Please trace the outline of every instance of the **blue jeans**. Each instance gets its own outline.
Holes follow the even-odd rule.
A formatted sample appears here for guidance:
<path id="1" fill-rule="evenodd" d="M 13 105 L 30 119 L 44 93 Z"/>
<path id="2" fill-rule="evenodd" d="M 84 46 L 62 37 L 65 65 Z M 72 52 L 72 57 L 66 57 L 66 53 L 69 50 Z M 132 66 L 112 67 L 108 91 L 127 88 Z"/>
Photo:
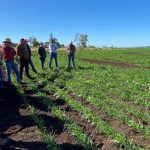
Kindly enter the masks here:
<path id="1" fill-rule="evenodd" d="M 70 67 L 71 59 L 74 67 L 75 67 L 75 60 L 74 62 L 75 57 L 75 53 L 69 53 L 68 56 L 68 67 Z"/>
<path id="2" fill-rule="evenodd" d="M 55 59 L 55 63 L 56 67 L 58 67 L 57 54 L 58 53 L 51 53 L 50 55 L 49 68 L 50 68 L 52 63 L 53 57 Z"/>
<path id="3" fill-rule="evenodd" d="M 11 69 L 13 69 L 14 73 L 15 73 L 17 82 L 20 82 L 20 77 L 19 72 L 17 66 L 14 62 L 15 61 L 7 60 L 5 64 L 6 68 L 6 72 L 8 84 L 9 82 L 11 85 L 11 76 L 10 78 L 11 73 Z"/>
<path id="4" fill-rule="evenodd" d="M 0 67 L 0 89 L 2 86 L 2 72 Z"/>
<path id="5" fill-rule="evenodd" d="M 37 73 L 37 72 L 34 66 L 31 58 L 29 58 L 29 64 L 31 67 L 33 72 Z"/>

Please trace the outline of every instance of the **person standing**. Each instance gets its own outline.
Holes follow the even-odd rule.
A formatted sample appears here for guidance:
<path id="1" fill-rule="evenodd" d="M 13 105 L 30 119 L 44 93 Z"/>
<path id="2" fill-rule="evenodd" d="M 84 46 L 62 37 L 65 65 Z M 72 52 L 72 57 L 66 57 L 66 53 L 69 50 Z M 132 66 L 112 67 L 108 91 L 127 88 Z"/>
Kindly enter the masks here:
<path id="1" fill-rule="evenodd" d="M 72 40 L 69 44 L 68 48 L 67 46 L 68 58 L 68 68 L 72 67 L 70 66 L 71 62 L 72 59 L 73 66 L 75 69 L 75 59 L 76 47 L 73 45 Z"/>
<path id="2" fill-rule="evenodd" d="M 7 81 L 10 85 L 12 84 L 10 74 L 11 76 L 11 69 L 13 69 L 14 73 L 15 73 L 17 82 L 21 83 L 20 81 L 20 77 L 18 69 L 16 63 L 14 61 L 14 57 L 16 54 L 16 50 L 15 52 L 14 48 L 11 47 L 11 39 L 7 38 L 6 37 L 5 41 L 3 41 L 4 44 L 2 48 L 2 53 L 5 64 L 6 70 Z"/>
<path id="3" fill-rule="evenodd" d="M 33 72 L 36 73 L 37 73 L 37 72 L 34 66 L 33 62 L 31 58 L 31 50 L 29 45 L 28 44 L 28 40 L 26 38 L 25 41 L 26 49 L 28 49 L 30 55 L 29 60 L 29 64 L 31 67 Z"/>
<path id="4" fill-rule="evenodd" d="M 2 87 L 2 79 L 3 79 L 1 67 L 2 65 L 2 54 L 0 49 L 0 90 Z"/>
<path id="5" fill-rule="evenodd" d="M 57 56 L 58 44 L 57 46 L 56 41 L 54 38 L 52 40 L 51 38 L 51 42 L 49 46 L 50 55 L 49 68 L 51 68 L 51 66 L 53 58 L 55 59 L 55 63 L 57 70 L 58 68 L 58 63 Z"/>
<path id="6" fill-rule="evenodd" d="M 41 41 L 39 48 L 38 49 L 38 53 L 41 64 L 42 71 L 44 69 L 44 65 L 46 56 L 46 51 L 44 46 L 42 42 Z"/>
<path id="7" fill-rule="evenodd" d="M 17 55 L 19 56 L 20 64 L 20 79 L 22 80 L 23 69 L 25 68 L 25 72 L 27 77 L 31 79 L 31 76 L 29 74 L 29 64 L 30 52 L 26 45 L 26 41 L 23 39 L 21 39 L 20 42 L 20 44 L 18 44 L 16 50 L 17 48 Z"/>
<path id="8" fill-rule="evenodd" d="M 2 87 L 2 72 L 0 67 L 0 90 Z"/>

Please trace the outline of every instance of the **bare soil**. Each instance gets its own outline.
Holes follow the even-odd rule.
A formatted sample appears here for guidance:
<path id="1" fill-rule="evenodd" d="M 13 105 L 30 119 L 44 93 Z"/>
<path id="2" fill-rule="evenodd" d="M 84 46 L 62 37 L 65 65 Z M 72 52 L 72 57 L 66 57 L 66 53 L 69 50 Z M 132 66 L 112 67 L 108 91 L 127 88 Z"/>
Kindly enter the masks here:
<path id="1" fill-rule="evenodd" d="M 125 62 L 120 62 L 114 61 L 110 60 L 112 61 L 108 60 L 100 60 L 86 59 L 80 59 L 83 61 L 93 63 L 100 65 L 108 65 L 124 68 L 139 68 L 150 69 L 150 67 L 145 66 L 147 67 L 143 67 L 139 65 L 131 63 Z"/>
<path id="2" fill-rule="evenodd" d="M 150 139 L 148 138 L 146 138 L 141 134 L 137 132 L 132 128 L 124 124 L 120 121 L 114 118 L 105 112 L 95 106 L 91 104 L 85 100 L 73 94 L 71 94 L 72 98 L 73 98 L 77 101 L 78 101 L 83 105 L 88 108 L 94 113 L 108 123 L 117 131 L 120 133 L 124 134 L 129 139 L 133 139 L 134 143 L 135 143 L 142 146 L 143 147 L 150 148 Z"/>

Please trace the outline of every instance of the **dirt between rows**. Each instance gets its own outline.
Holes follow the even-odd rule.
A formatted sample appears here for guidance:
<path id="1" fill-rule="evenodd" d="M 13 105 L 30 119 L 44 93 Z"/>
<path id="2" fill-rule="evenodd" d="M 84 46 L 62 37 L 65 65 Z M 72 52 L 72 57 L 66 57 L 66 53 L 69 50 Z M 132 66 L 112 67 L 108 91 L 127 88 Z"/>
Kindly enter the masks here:
<path id="1" fill-rule="evenodd" d="M 0 137 L 7 138 L 9 139 L 9 143 L 5 146 L 0 146 L 0 149 L 5 150 L 9 150 L 21 149 L 23 150 L 32 149 L 41 150 L 46 148 L 45 144 L 43 144 L 43 140 L 42 139 L 37 131 L 36 126 L 32 119 L 28 113 L 27 109 L 25 107 L 21 97 L 18 95 L 16 90 L 14 86 L 10 87 L 4 86 L 4 88 L 0 90 Z"/>
<path id="2" fill-rule="evenodd" d="M 148 56 L 150 55 L 143 52 L 129 52 L 126 54 L 137 55 L 141 55 Z"/>
<path id="3" fill-rule="evenodd" d="M 16 87 L 11 86 L 11 87 L 4 86 L 4 87 L 0 92 L 0 138 L 8 138 L 9 140 L 8 144 L 5 146 L 0 146 L 0 150 L 14 150 L 18 149 L 25 150 L 47 150 L 46 145 L 43 141 L 42 137 L 39 133 L 35 123 L 29 113 L 25 106 L 24 102 L 22 101 L 22 97 L 20 97 L 15 88 Z M 33 96 L 36 92 L 36 91 L 25 89 L 27 88 L 26 84 L 21 87 L 24 88 L 24 92 L 26 93 L 29 104 L 33 106 L 37 109 L 38 113 L 38 116 L 44 121 L 47 128 L 50 133 L 55 133 L 55 141 L 60 149 L 61 150 L 83 150 L 83 147 L 77 143 L 75 139 L 65 130 L 63 122 L 57 118 L 52 116 L 45 105 L 41 102 L 39 102 L 39 99 Z"/>
<path id="4" fill-rule="evenodd" d="M 148 137 L 147 139 L 140 133 L 139 133 L 129 126 L 125 124 L 124 124 L 120 121 L 111 116 L 110 115 L 99 108 L 91 104 L 85 100 L 71 93 L 70 96 L 75 99 L 75 100 L 79 102 L 87 108 L 88 108 L 95 114 L 101 118 L 106 122 L 110 124 L 112 127 L 113 128 L 120 133 L 124 134 L 128 139 L 132 139 L 134 143 L 135 143 L 142 146 L 143 147 L 145 147 L 149 149 L 150 147 L 150 140 Z"/>
<path id="5" fill-rule="evenodd" d="M 150 69 L 150 67 L 143 67 L 136 64 L 124 62 L 120 62 L 109 60 L 101 60 L 87 59 L 80 59 L 83 61 L 93 63 L 100 65 L 109 65 L 125 68 L 139 68 Z"/>
<path id="6" fill-rule="evenodd" d="M 36 125 L 25 106 L 24 103 L 14 87 L 13 86 L 9 87 L 5 86 L 0 92 L 0 137 L 4 137 L 9 139 L 9 143 L 5 146 L 0 146 L 0 149 L 5 150 L 14 150 L 18 149 L 25 150 L 45 150 L 47 149 L 36 127 Z M 33 90 L 28 89 L 26 85 L 21 86 L 24 90 L 24 91 L 27 96 L 27 99 L 30 105 L 34 106 L 38 111 L 38 116 L 44 121 L 47 128 L 50 133 L 53 132 L 55 133 L 54 136 L 55 141 L 61 150 L 82 150 L 84 149 L 69 132 L 65 129 L 64 124 L 61 120 L 51 115 L 51 113 L 38 97 L 35 96 L 35 93 L 39 90 L 46 93 L 50 100 L 52 100 L 54 105 L 59 107 L 60 109 L 65 111 L 68 116 L 80 126 L 82 127 L 84 132 L 92 139 L 97 149 L 108 150 L 108 149 L 115 150 L 121 149 L 118 144 L 114 144 L 106 135 L 100 134 L 97 130 L 95 126 L 94 126 L 85 119 L 81 117 L 81 115 L 72 109 L 69 105 L 64 102 L 64 100 L 58 99 L 48 92 L 41 89 Z"/>
<path id="7" fill-rule="evenodd" d="M 83 128 L 83 132 L 91 138 L 95 147 L 99 150 L 117 150 L 121 149 L 121 146 L 119 144 L 112 142 L 110 138 L 107 136 L 99 132 L 96 127 L 89 122 L 84 118 L 83 118 L 81 114 L 76 111 L 62 99 L 58 99 L 54 96 L 49 96 L 49 97 L 57 107 L 58 107 L 62 110 L 65 111 L 66 115 L 70 117 L 68 118 L 72 118 L 70 119 L 77 124 L 82 128 Z"/>

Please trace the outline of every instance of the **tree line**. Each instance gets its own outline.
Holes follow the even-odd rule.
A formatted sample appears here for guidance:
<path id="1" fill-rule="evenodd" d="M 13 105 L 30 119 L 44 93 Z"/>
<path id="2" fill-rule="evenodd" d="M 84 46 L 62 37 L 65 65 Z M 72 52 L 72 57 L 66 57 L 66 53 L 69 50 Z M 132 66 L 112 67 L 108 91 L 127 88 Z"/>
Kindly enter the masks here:
<path id="1" fill-rule="evenodd" d="M 74 42 L 77 47 L 82 48 L 86 48 L 87 46 L 88 39 L 88 35 L 87 34 L 83 34 L 77 33 L 75 35 Z M 40 44 L 40 43 L 35 36 L 30 36 L 28 40 L 29 44 L 34 47 L 38 47 Z M 62 44 L 57 40 L 57 44 L 60 48 L 64 48 L 65 46 L 66 45 Z M 50 38 L 49 41 L 45 42 L 45 46 L 48 46 L 49 44 Z M 52 34 L 50 37 L 51 39 Z"/>

